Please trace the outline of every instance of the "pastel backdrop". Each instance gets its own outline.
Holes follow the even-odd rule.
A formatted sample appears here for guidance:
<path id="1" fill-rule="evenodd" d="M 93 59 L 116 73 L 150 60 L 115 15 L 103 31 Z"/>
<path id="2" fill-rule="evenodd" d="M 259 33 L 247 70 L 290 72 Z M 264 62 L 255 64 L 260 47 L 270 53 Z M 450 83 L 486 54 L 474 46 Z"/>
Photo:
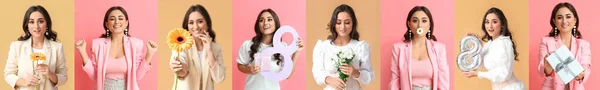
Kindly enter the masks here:
<path id="1" fill-rule="evenodd" d="M 269 8 L 274 10 L 278 16 L 280 20 L 281 25 L 287 25 L 291 26 L 296 29 L 301 38 L 306 45 L 308 41 L 306 38 L 306 1 L 302 0 L 289 1 L 275 0 L 233 0 L 232 6 L 233 6 L 232 19 L 233 17 L 233 27 L 232 32 L 233 37 L 232 42 L 232 56 L 231 61 L 233 76 L 233 90 L 243 90 L 245 83 L 247 74 L 242 73 L 238 69 L 236 59 L 237 58 L 239 49 L 244 41 L 250 40 L 255 36 L 254 31 L 254 24 L 261 10 Z M 305 47 L 305 51 L 301 52 L 299 58 L 294 65 L 294 71 L 289 79 L 280 82 L 281 90 L 305 90 L 306 86 L 303 82 L 305 82 L 305 75 L 307 66 L 304 52 L 310 48 Z M 285 39 L 284 35 L 284 41 L 290 39 Z M 288 41 L 287 43 L 292 43 Z"/>
<path id="2" fill-rule="evenodd" d="M 568 2 L 572 4 L 575 8 L 578 14 L 579 18 L 579 25 L 577 28 L 581 33 L 583 37 L 582 39 L 590 42 L 592 55 L 592 61 L 592 65 L 599 65 L 600 63 L 599 61 L 594 61 L 593 59 L 597 59 L 598 53 L 596 52 L 600 51 L 600 40 L 598 35 L 596 35 L 600 33 L 600 27 L 598 27 L 600 19 L 598 17 L 600 14 L 597 9 L 600 8 L 597 4 L 600 3 L 600 1 L 594 0 L 530 0 L 529 3 L 529 27 L 530 32 L 529 35 L 530 44 L 529 47 L 530 54 L 529 52 L 529 64 L 530 90 L 540 90 L 542 86 L 544 79 L 539 74 L 537 69 L 539 62 L 539 54 L 540 48 L 541 38 L 548 35 L 548 34 L 553 28 L 550 24 L 550 17 L 552 13 L 554 6 L 561 2 Z M 600 78 L 596 70 L 600 70 L 600 67 L 592 67 L 591 74 L 590 76 L 585 84 L 585 89 L 594 90 L 600 89 L 600 87 L 596 84 L 600 82 Z"/>
<path id="3" fill-rule="evenodd" d="M 331 19 L 334 9 L 338 6 L 342 4 L 347 4 L 353 8 L 357 18 L 358 24 L 357 29 L 360 35 L 359 40 L 363 40 L 367 42 L 370 46 L 370 51 L 372 68 L 375 73 L 375 77 L 369 84 L 365 84 L 361 85 L 363 90 L 379 90 L 380 88 L 381 73 L 380 72 L 380 49 L 379 45 L 380 25 L 380 13 L 379 0 L 308 0 L 307 3 L 307 21 L 307 31 L 310 37 L 307 37 L 306 43 L 307 47 L 306 49 L 307 55 L 307 63 L 306 68 L 307 72 L 305 77 L 307 90 L 322 90 L 326 85 L 318 85 L 315 80 L 312 72 L 312 68 L 313 64 L 312 57 L 313 50 L 318 40 L 326 40 L 327 36 L 331 35 L 330 31 L 327 29 L 327 25 Z"/>
<path id="4" fill-rule="evenodd" d="M 22 27 L 22 24 L 25 13 L 30 6 L 39 5 L 43 6 L 47 10 L 50 15 L 53 24 L 52 29 L 58 34 L 57 42 L 62 43 L 66 60 L 66 65 L 68 68 L 68 79 L 65 85 L 59 86 L 59 90 L 72 90 L 74 86 L 74 71 L 72 68 L 74 63 L 72 62 L 74 53 L 73 54 L 74 46 L 73 38 L 74 30 L 74 0 L 57 0 L 53 1 L 45 0 L 2 0 L 0 3 L 0 8 L 2 8 L 2 14 L 0 14 L 0 20 L 3 20 L 0 24 L 3 30 L 2 35 L 3 38 L 0 38 L 0 42 L 3 42 L 0 45 L 0 68 L 4 69 L 5 67 L 10 45 L 12 41 L 17 41 L 17 38 L 24 34 Z M 3 83 L 0 83 L 0 88 L 4 90 L 10 90 L 11 88 L 6 82 L 3 76 L 0 80 Z"/>
<path id="5" fill-rule="evenodd" d="M 407 29 L 406 24 L 406 19 L 410 10 L 416 6 L 424 6 L 428 8 L 432 14 L 433 22 L 435 26 L 433 27 L 434 31 L 433 35 L 437 38 L 437 42 L 440 42 L 446 45 L 447 63 L 450 68 L 456 67 L 455 63 L 454 48 L 454 42 L 452 38 L 454 37 L 454 0 L 420 0 L 416 1 L 410 0 L 381 0 L 380 4 L 381 12 L 380 16 L 381 22 L 380 40 L 381 66 L 381 90 L 387 90 L 391 81 L 391 63 L 393 44 L 402 42 L 404 39 L 404 35 Z M 450 85 L 450 89 L 452 90 L 454 85 L 453 80 L 455 78 L 452 78 L 454 69 L 450 69 L 450 82 L 448 82 Z"/>
<path id="6" fill-rule="evenodd" d="M 175 74 L 171 71 L 169 62 L 171 54 L 171 50 L 168 46 L 166 37 L 168 32 L 175 28 L 182 28 L 182 22 L 185 15 L 188 9 L 193 5 L 199 4 L 205 7 L 209 13 L 213 24 L 212 27 L 216 35 L 216 42 L 221 45 L 222 49 L 223 59 L 223 63 L 226 68 L 226 76 L 224 81 L 220 83 L 214 83 L 215 90 L 231 90 L 232 76 L 232 70 L 237 71 L 237 68 L 232 68 L 231 64 L 232 60 L 231 53 L 232 55 L 231 40 L 232 29 L 231 8 L 231 0 L 159 0 L 158 16 L 158 34 L 156 38 L 158 38 L 159 47 L 158 58 L 159 56 L 158 64 L 159 68 L 158 69 L 158 82 L 159 86 L 158 87 L 159 90 L 169 90 L 173 87 Z"/>
<path id="7" fill-rule="evenodd" d="M 103 19 L 106 12 L 111 6 L 122 6 L 127 12 L 129 19 L 129 33 L 131 37 L 135 37 L 145 41 L 143 42 L 153 41 L 157 41 L 157 9 L 157 0 L 104 0 L 100 1 L 90 0 L 77 0 L 75 3 L 75 40 L 85 39 L 87 43 L 88 54 L 91 54 L 90 48 L 92 44 L 92 40 L 101 36 L 105 31 L 103 28 Z M 87 74 L 82 69 L 82 61 L 80 55 L 76 53 L 75 58 L 75 66 L 74 64 L 75 77 L 74 81 L 76 82 L 75 90 L 82 90 L 91 89 L 95 86 L 95 82 L 91 80 Z M 157 72 L 158 64 L 157 62 L 158 56 L 156 53 L 152 60 L 152 68 L 143 78 L 137 82 L 141 90 L 157 90 Z M 157 42 L 159 46 L 166 45 Z M 73 50 L 76 47 L 72 46 Z"/>
<path id="8" fill-rule="evenodd" d="M 496 7 L 502 10 L 508 20 L 508 29 L 512 32 L 513 37 L 512 38 L 516 45 L 517 49 L 516 49 L 519 54 L 518 59 L 520 61 L 514 61 L 513 71 L 514 75 L 520 80 L 524 83 L 527 88 L 529 87 L 529 76 L 530 72 L 527 68 L 529 67 L 529 50 L 527 46 L 529 45 L 529 40 L 527 39 L 529 34 L 529 20 L 528 1 L 524 0 L 456 0 L 454 6 L 455 4 L 455 14 L 454 12 L 455 19 L 454 42 L 459 42 L 461 38 L 469 33 L 474 33 L 480 35 L 485 35 L 481 28 L 485 12 L 492 7 Z M 461 72 L 456 65 L 450 65 L 454 70 L 454 90 L 488 90 L 492 89 L 490 80 L 485 79 L 480 79 L 476 77 L 471 78 L 467 78 L 463 76 Z M 454 52 L 455 52 L 453 56 L 447 56 L 450 58 L 456 58 L 460 51 L 459 48 L 459 43 L 454 43 Z M 483 71 L 487 71 L 482 67 L 478 70 Z"/>

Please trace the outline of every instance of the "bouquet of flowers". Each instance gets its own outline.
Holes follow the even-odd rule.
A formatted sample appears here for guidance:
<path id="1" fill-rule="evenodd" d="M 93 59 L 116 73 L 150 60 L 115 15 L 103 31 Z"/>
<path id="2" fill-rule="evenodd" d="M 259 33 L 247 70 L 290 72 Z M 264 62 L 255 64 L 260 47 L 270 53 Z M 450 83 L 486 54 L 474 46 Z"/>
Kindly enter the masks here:
<path id="1" fill-rule="evenodd" d="M 339 74 L 339 78 L 343 80 L 345 82 L 346 82 L 348 77 L 350 76 L 348 75 L 347 75 L 343 73 L 342 72 L 339 67 L 340 67 L 340 65 L 344 63 L 349 65 L 352 61 L 352 59 L 353 59 L 355 55 L 353 51 L 352 53 L 352 50 L 348 49 L 342 49 L 336 53 L 336 57 L 333 58 L 333 59 L 336 63 L 337 71 Z"/>
<path id="2" fill-rule="evenodd" d="M 175 56 L 179 57 L 179 53 L 183 51 L 184 50 L 190 49 L 193 43 L 193 39 L 190 33 L 186 30 L 182 28 L 177 28 L 172 30 L 168 33 L 167 40 L 169 46 L 172 50 L 177 52 L 177 55 Z M 177 90 L 177 82 L 178 84 L 177 75 L 175 78 L 175 88 L 173 89 Z"/>
<path id="3" fill-rule="evenodd" d="M 35 69 L 39 64 L 43 64 L 46 59 L 46 56 L 42 53 L 34 53 L 30 54 L 30 57 L 34 65 L 32 65 L 34 69 L 34 73 L 37 77 L 40 77 L 39 73 L 37 73 L 37 71 Z M 36 85 L 36 90 L 39 90 L 40 89 L 39 85 Z"/>

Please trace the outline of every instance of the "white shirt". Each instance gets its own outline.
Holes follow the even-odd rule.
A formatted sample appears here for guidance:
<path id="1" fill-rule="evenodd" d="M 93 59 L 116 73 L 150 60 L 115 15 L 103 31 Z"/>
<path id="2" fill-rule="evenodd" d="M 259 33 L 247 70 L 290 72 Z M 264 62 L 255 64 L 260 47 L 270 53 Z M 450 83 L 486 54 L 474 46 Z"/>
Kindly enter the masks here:
<path id="1" fill-rule="evenodd" d="M 525 90 L 524 83 L 519 80 L 516 77 L 513 73 L 514 61 L 514 50 L 512 46 L 513 45 L 512 41 L 509 36 L 501 36 L 496 39 L 488 41 L 484 46 L 483 51 L 483 63 L 484 67 L 489 71 L 485 72 L 479 72 L 477 77 L 487 79 L 491 81 L 493 90 Z"/>
<path id="2" fill-rule="evenodd" d="M 339 73 L 337 71 L 336 62 L 331 59 L 335 57 L 338 50 L 344 48 L 348 48 L 352 50 L 355 54 L 355 56 L 352 60 L 351 65 L 360 72 L 360 77 L 356 78 L 352 77 L 347 78 L 346 85 L 346 90 L 362 90 L 359 84 L 367 84 L 374 79 L 375 79 L 375 75 L 373 71 L 371 66 L 370 55 L 370 49 L 368 44 L 364 41 L 359 41 L 352 39 L 347 45 L 343 46 L 337 46 L 333 44 L 330 40 L 321 41 L 321 40 L 318 41 L 313 51 L 313 65 L 312 70 L 315 81 L 316 80 L 317 84 L 321 85 L 326 84 L 325 80 L 327 76 L 335 78 L 339 77 Z M 328 85 L 323 90 L 335 90 L 334 86 Z"/>
<path id="3" fill-rule="evenodd" d="M 280 86 L 278 81 L 271 80 L 266 78 L 262 75 L 260 73 L 253 75 L 248 75 L 246 78 L 245 86 L 245 90 L 280 90 Z M 247 40 L 242 44 L 239 50 L 237 60 L 236 58 L 237 63 L 245 65 L 253 65 L 254 63 L 255 62 L 251 62 L 250 54 L 251 48 L 250 48 L 253 43 L 251 40 Z M 269 47 L 273 47 L 273 45 L 269 45 L 261 43 L 259 47 L 257 52 L 254 54 L 260 54 L 261 51 Z M 270 71 L 271 70 L 280 71 L 281 67 L 277 65 L 271 65 Z M 276 63 L 276 61 L 272 60 L 272 64 Z"/>

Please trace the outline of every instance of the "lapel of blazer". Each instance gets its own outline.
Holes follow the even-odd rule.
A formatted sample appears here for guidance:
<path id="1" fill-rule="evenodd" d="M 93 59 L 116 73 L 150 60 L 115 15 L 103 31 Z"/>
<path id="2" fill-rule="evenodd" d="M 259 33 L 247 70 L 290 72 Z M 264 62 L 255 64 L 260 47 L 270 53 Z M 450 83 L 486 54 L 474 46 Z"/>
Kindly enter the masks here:
<path id="1" fill-rule="evenodd" d="M 437 61 L 438 61 L 436 49 L 434 45 L 433 46 L 433 41 L 429 40 L 426 41 L 427 46 L 428 56 L 430 60 L 430 62 L 432 66 L 431 69 L 432 67 L 433 73 L 433 77 L 432 77 L 434 81 L 433 82 L 433 86 L 432 86 L 434 89 L 437 88 L 437 81 L 436 83 L 438 76 L 438 68 L 436 68 L 437 66 Z"/>

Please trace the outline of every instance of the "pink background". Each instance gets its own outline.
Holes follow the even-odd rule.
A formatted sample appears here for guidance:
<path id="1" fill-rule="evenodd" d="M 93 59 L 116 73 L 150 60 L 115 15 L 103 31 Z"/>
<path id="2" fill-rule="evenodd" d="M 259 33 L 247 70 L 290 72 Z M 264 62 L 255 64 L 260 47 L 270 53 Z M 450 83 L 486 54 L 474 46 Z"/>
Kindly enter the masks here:
<path id="1" fill-rule="evenodd" d="M 232 6 L 233 4 L 233 31 L 232 54 L 233 82 L 233 90 L 243 90 L 247 74 L 240 72 L 237 68 L 237 59 L 239 47 L 241 46 L 244 41 L 249 40 L 254 36 L 254 25 L 257 16 L 261 10 L 269 8 L 273 9 L 279 17 L 282 26 L 285 25 L 289 25 L 296 29 L 301 38 L 305 41 L 306 31 L 306 1 L 304 0 L 285 1 L 279 0 L 234 0 Z M 305 71 L 306 63 L 304 50 L 295 65 L 294 71 L 292 76 L 290 79 L 280 82 L 281 90 L 305 90 L 305 77 L 306 69 Z"/>
<path id="2" fill-rule="evenodd" d="M 158 17 L 157 12 L 158 11 L 157 4 L 157 0 L 75 0 L 75 41 L 79 40 L 83 38 L 87 41 L 88 54 L 91 54 L 90 48 L 92 43 L 92 39 L 99 38 L 101 34 L 105 33 L 105 30 L 103 30 L 103 19 L 106 12 L 110 7 L 115 6 L 122 6 L 126 10 L 129 17 L 129 34 L 134 37 L 144 40 L 145 42 L 150 41 L 157 41 L 157 21 Z M 75 79 L 70 79 L 75 81 L 75 90 L 88 90 L 93 88 L 95 82 L 91 80 L 88 76 L 82 69 L 82 63 L 80 55 L 76 53 L 75 58 Z M 152 68 L 146 75 L 142 80 L 138 81 L 139 86 L 141 90 L 155 90 L 158 88 L 157 81 L 157 61 L 158 55 L 155 55 L 152 61 Z"/>
<path id="3" fill-rule="evenodd" d="M 600 47 L 596 47 L 600 44 L 600 36 L 598 36 L 600 28 L 598 24 L 600 13 L 597 9 L 600 8 L 597 4 L 600 3 L 600 1 L 594 0 L 530 0 L 529 2 L 529 12 L 530 29 L 529 40 L 532 42 L 529 46 L 530 53 L 529 62 L 529 71 L 531 71 L 529 75 L 530 90 L 540 90 L 543 82 L 543 78 L 539 74 L 537 68 L 539 61 L 539 44 L 542 37 L 547 36 L 552 28 L 549 23 L 552 10 L 557 3 L 564 2 L 570 2 L 576 9 L 578 13 L 579 17 L 579 26 L 576 28 L 582 33 L 583 39 L 591 43 L 592 59 L 597 58 L 598 54 L 597 52 L 600 51 Z M 596 85 L 600 82 L 600 77 L 597 77 L 598 71 L 593 70 L 600 70 L 600 67 L 592 67 L 592 73 L 588 79 L 585 85 L 585 89 L 595 90 L 600 89 L 600 86 Z M 600 62 L 592 60 L 592 65 L 600 65 Z"/>
<path id="4" fill-rule="evenodd" d="M 391 53 L 394 43 L 398 43 L 403 41 L 403 35 L 407 29 L 406 24 L 406 19 L 409 12 L 414 6 L 423 6 L 427 7 L 430 11 L 435 24 L 434 31 L 433 35 L 435 35 L 438 41 L 446 45 L 446 49 L 447 59 L 449 69 L 450 87 L 451 90 L 453 89 L 453 75 L 454 69 L 451 67 L 456 67 L 455 63 L 453 35 L 454 35 L 454 0 L 421 0 L 417 1 L 405 0 L 381 0 L 380 4 L 381 14 L 381 29 L 380 34 L 381 42 L 380 40 L 381 64 L 381 71 L 382 71 L 380 75 L 381 79 L 381 90 L 387 90 L 391 79 L 391 72 L 390 68 L 391 58 Z"/>

